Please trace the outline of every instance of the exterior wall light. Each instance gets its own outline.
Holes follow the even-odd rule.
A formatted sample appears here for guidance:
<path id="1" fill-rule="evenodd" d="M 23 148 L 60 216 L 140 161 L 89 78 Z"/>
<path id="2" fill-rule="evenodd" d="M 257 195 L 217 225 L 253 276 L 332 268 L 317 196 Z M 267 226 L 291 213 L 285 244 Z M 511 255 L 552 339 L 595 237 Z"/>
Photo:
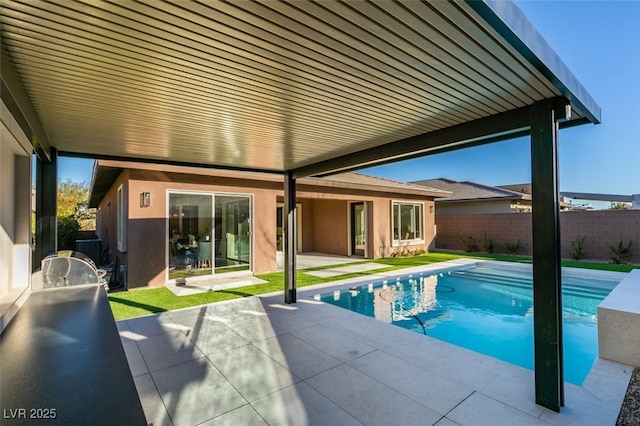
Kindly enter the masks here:
<path id="1" fill-rule="evenodd" d="M 140 207 L 149 207 L 151 203 L 151 196 L 150 192 L 142 192 L 140 195 Z"/>

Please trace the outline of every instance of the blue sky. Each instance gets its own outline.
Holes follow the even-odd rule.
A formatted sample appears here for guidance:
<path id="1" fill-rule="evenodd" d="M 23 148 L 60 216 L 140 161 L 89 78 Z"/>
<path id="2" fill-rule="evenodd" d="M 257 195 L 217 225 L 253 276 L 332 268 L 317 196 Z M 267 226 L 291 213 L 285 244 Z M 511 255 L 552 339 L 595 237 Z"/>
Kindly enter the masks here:
<path id="1" fill-rule="evenodd" d="M 640 1 L 516 1 L 525 14 L 602 108 L 602 124 L 581 126 L 561 131 L 559 139 L 560 187 L 562 191 L 621 194 L 628 195 L 640 192 Z M 491 185 L 530 182 L 530 158 L 528 137 L 493 144 L 362 170 L 366 173 L 401 181 L 406 181 L 444 177 L 460 180 L 470 180 Z M 83 159 L 59 158 L 59 176 L 61 180 L 85 181 L 90 183 L 92 161 Z"/>

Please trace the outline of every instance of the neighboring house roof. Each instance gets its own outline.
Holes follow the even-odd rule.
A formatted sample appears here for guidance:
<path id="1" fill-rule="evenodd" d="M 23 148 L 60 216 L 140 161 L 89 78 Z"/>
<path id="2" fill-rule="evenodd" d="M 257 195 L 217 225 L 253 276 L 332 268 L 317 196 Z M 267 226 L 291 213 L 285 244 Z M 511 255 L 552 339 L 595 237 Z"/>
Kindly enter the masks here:
<path id="1" fill-rule="evenodd" d="M 96 207 L 123 170 L 128 169 L 148 170 L 172 173 L 190 174 L 229 178 L 248 179 L 257 181 L 278 183 L 283 182 L 283 176 L 279 174 L 229 170 L 210 168 L 201 168 L 107 160 L 97 160 L 94 166 L 89 201 L 89 207 Z M 346 190 L 377 192 L 391 192 L 401 195 L 411 195 L 415 196 L 441 198 L 447 197 L 451 194 L 444 190 L 372 176 L 353 172 L 348 172 L 322 177 L 311 177 L 298 179 L 297 183 L 303 190 L 304 186 L 335 188 Z"/>
<path id="2" fill-rule="evenodd" d="M 444 178 L 424 180 L 411 182 L 412 184 L 421 185 L 451 192 L 452 194 L 448 199 L 436 199 L 437 202 L 455 202 L 482 201 L 499 199 L 520 200 L 532 200 L 530 195 L 511 190 L 478 183 L 469 181 L 462 182 Z"/>
<path id="3" fill-rule="evenodd" d="M 498 188 L 510 190 L 530 195 L 532 192 L 532 184 L 530 183 L 519 183 L 521 184 L 499 185 L 497 186 Z"/>

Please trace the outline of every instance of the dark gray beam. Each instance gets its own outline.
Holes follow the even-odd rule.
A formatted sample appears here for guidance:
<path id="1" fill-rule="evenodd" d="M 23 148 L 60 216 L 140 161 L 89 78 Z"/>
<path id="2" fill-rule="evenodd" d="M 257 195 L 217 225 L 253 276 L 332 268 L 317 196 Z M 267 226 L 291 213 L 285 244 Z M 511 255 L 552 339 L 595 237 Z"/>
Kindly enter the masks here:
<path id="1" fill-rule="evenodd" d="M 86 153 L 81 153 L 70 151 L 59 151 L 57 155 L 66 157 L 83 158 L 97 160 L 106 160 L 113 161 L 132 162 L 148 164 L 155 164 L 176 166 L 183 167 L 191 167 L 235 171 L 253 172 L 275 174 L 280 175 L 284 174 L 281 170 L 263 169 L 244 167 L 240 167 L 221 165 L 209 163 L 198 163 L 179 161 L 174 160 L 170 158 L 143 158 L 131 156 L 120 156 Z"/>
<path id="2" fill-rule="evenodd" d="M 297 295 L 296 284 L 296 235 L 297 231 L 296 192 L 296 182 L 291 172 L 286 172 L 284 182 L 284 211 L 286 216 L 284 224 L 284 231 L 285 235 L 284 242 L 284 262 L 285 284 L 285 303 L 290 304 L 296 302 Z"/>
<path id="3" fill-rule="evenodd" d="M 33 261 L 34 267 L 39 267 L 41 260 L 49 254 L 57 250 L 57 183 L 58 179 L 57 172 L 57 152 L 54 148 L 50 148 L 50 161 L 46 161 L 39 158 L 36 159 L 36 248 Z"/>
<path id="4" fill-rule="evenodd" d="M 530 126 L 530 106 L 520 108 L 439 130 L 407 138 L 306 166 L 294 170 L 293 174 L 296 179 L 308 176 L 320 176 L 399 161 L 447 151 L 505 140 L 528 135 Z M 563 106 L 568 102 L 563 98 L 556 98 L 544 101 Z"/>
<path id="5" fill-rule="evenodd" d="M 21 79 L 11 59 L 11 56 L 3 40 L 0 39 L 0 54 L 2 58 L 0 62 L 0 97 L 7 107 L 25 134 L 29 139 L 39 157 L 48 160 L 50 157 L 50 144 L 28 95 L 24 87 Z"/>
<path id="6" fill-rule="evenodd" d="M 601 117 L 601 109 L 595 101 L 544 38 L 527 18 L 517 5 L 509 1 L 486 0 L 482 1 L 472 0 L 466 0 L 467 4 L 476 12 L 516 50 L 552 83 L 557 90 L 565 97 L 571 100 L 572 106 L 594 124 L 600 123 Z"/>
<path id="7" fill-rule="evenodd" d="M 564 403 L 562 316 L 560 239 L 558 165 L 558 119 L 564 117 L 560 116 L 552 103 L 537 105 L 531 112 L 531 159 L 532 195 L 533 259 L 533 280 L 535 393 L 536 403 L 557 412 Z"/>

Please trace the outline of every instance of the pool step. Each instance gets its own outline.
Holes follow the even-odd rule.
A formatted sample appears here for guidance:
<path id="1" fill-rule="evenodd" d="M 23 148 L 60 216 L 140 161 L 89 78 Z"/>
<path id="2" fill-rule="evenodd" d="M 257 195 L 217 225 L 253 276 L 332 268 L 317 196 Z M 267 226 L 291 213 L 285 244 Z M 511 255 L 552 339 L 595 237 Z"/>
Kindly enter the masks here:
<path id="1" fill-rule="evenodd" d="M 450 273 L 451 276 L 469 279 L 484 282 L 503 285 L 531 290 L 532 288 L 532 281 L 530 277 L 508 275 L 504 275 L 486 272 L 480 272 L 463 270 L 461 271 L 454 271 Z M 596 298 L 602 298 L 608 294 L 611 290 L 592 287 L 587 287 L 570 284 L 562 284 L 562 294 Z"/>

